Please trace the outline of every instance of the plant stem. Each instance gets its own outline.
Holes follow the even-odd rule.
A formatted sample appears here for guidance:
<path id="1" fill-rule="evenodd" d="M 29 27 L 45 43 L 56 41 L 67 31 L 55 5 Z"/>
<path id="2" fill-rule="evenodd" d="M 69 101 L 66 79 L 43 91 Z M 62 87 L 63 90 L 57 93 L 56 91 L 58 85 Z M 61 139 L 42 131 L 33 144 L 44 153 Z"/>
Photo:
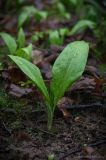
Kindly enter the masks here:
<path id="1" fill-rule="evenodd" d="M 51 130 L 53 121 L 53 111 L 50 109 L 48 112 L 48 118 L 47 122 L 48 130 Z"/>
<path id="2" fill-rule="evenodd" d="M 47 119 L 47 125 L 49 132 L 52 128 L 53 120 L 55 108 L 54 106 L 56 106 L 50 102 L 47 102 L 46 100 L 46 105 Z"/>

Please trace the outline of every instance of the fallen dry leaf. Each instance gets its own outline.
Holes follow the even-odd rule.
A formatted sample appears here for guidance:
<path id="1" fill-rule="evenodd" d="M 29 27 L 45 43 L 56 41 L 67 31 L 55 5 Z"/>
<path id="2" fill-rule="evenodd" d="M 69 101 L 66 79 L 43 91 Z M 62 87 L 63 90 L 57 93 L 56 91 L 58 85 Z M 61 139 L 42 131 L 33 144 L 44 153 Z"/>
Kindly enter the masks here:
<path id="1" fill-rule="evenodd" d="M 90 155 L 95 152 L 94 148 L 93 147 L 85 146 L 83 148 L 83 152 L 88 155 Z"/>
<path id="2" fill-rule="evenodd" d="M 96 84 L 95 80 L 93 79 L 95 78 L 83 77 L 81 79 L 72 86 L 70 90 L 72 91 L 79 90 L 95 90 Z"/>
<path id="3" fill-rule="evenodd" d="M 32 60 L 35 65 L 42 61 L 43 61 L 44 56 L 42 52 L 43 51 L 37 50 L 33 50 L 32 55 Z"/>
<path id="4" fill-rule="evenodd" d="M 29 134 L 24 131 L 19 131 L 16 137 L 16 138 L 18 142 L 21 141 L 19 142 L 26 141 L 28 141 L 26 142 L 31 141 L 31 138 Z"/>
<path id="5" fill-rule="evenodd" d="M 22 88 L 17 85 L 13 84 L 10 84 L 8 93 L 12 95 L 20 98 L 21 97 L 29 94 L 33 92 L 32 88 Z"/>
<path id="6" fill-rule="evenodd" d="M 88 64 L 85 69 L 85 71 L 87 74 L 92 75 L 98 77 L 99 75 L 99 74 L 96 67 L 92 66 L 88 66 Z"/>
<path id="7" fill-rule="evenodd" d="M 81 117 L 77 116 L 78 117 L 75 117 L 74 121 L 78 123 L 83 123 L 84 121 L 85 120 Z"/>
<path id="8" fill-rule="evenodd" d="M 73 102 L 74 101 L 66 97 L 63 97 L 58 103 L 57 105 L 60 111 L 61 110 L 65 119 L 66 118 L 67 118 L 71 116 L 70 112 L 64 107 L 67 105 L 72 105 Z"/>

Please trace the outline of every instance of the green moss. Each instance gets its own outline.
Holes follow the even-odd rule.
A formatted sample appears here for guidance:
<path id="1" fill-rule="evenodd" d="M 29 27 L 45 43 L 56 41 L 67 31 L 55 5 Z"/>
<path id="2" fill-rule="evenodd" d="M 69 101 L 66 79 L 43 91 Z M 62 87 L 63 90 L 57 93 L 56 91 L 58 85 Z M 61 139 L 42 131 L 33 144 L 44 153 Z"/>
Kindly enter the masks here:
<path id="1" fill-rule="evenodd" d="M 0 108 L 7 109 L 5 108 L 15 109 L 17 111 L 21 109 L 22 107 L 22 103 L 20 103 L 17 99 L 10 96 L 3 90 L 1 90 L 0 93 Z"/>

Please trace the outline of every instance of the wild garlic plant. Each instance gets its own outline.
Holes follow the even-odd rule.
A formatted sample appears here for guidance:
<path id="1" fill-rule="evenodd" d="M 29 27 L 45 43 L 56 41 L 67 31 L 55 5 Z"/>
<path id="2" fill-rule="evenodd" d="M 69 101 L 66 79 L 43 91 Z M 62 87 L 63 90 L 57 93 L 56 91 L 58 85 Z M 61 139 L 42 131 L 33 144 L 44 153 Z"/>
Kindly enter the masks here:
<path id="1" fill-rule="evenodd" d="M 24 58 L 28 60 L 31 60 L 32 54 L 32 44 L 29 44 L 29 45 L 25 47 L 25 34 L 22 28 L 20 28 L 18 32 L 17 39 L 16 39 L 12 36 L 9 34 L 4 32 L 0 32 L 0 35 L 7 47 L 9 51 L 9 54 L 19 56 Z"/>
<path id="2" fill-rule="evenodd" d="M 44 97 L 45 101 L 45 108 L 47 113 L 48 119 L 47 125 L 49 130 L 51 129 L 54 115 L 54 112 L 56 108 L 56 106 L 58 102 L 63 96 L 66 90 L 71 86 L 72 86 L 75 81 L 79 79 L 83 72 L 85 67 L 88 55 L 89 50 L 89 46 L 87 42 L 83 41 L 76 41 L 67 45 L 60 55 L 59 55 L 54 64 L 52 70 L 52 79 L 50 85 L 49 92 L 45 84 L 39 68 L 25 59 L 20 57 L 11 55 L 9 56 L 18 66 L 32 81 L 41 92 Z"/>

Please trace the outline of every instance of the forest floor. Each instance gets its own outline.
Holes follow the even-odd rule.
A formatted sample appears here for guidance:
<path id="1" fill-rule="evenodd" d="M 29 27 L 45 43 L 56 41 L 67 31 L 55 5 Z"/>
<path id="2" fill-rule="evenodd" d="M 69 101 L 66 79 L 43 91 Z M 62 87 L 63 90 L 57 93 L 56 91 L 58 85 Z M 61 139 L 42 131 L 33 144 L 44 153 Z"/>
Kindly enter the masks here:
<path id="1" fill-rule="evenodd" d="M 71 22 L 68 20 L 66 23 L 65 21 L 59 22 L 58 19 L 51 19 L 40 23 L 36 23 L 32 18 L 29 27 L 26 25 L 24 28 L 26 39 L 26 44 L 33 42 L 33 53 L 32 62 L 37 65 L 40 69 L 46 84 L 49 85 L 51 78 L 51 68 L 55 60 L 59 54 L 67 44 L 73 41 L 78 40 L 84 40 L 90 42 L 91 45 L 87 64 L 84 72 L 81 78 L 66 92 L 64 96 L 60 102 L 57 106 L 54 117 L 52 130 L 48 132 L 47 125 L 47 119 L 45 111 L 45 105 L 42 96 L 36 88 L 14 64 L 9 61 L 7 54 L 7 49 L 4 44 L 1 38 L 0 40 L 0 49 L 1 53 L 0 58 L 0 67 L 3 66 L 0 70 L 0 160 L 53 160 L 48 158 L 50 155 L 54 155 L 54 160 L 106 160 L 106 77 L 105 79 L 106 73 L 99 71 L 99 67 L 103 62 L 105 65 L 105 56 L 101 58 L 103 60 L 99 60 L 94 54 L 94 50 L 98 45 L 97 40 L 92 31 L 93 30 L 88 29 L 83 32 L 76 34 L 72 36 L 65 36 L 64 42 L 65 43 L 59 46 L 57 45 L 48 45 L 47 36 L 42 37 L 36 42 L 32 41 L 31 36 L 37 32 L 41 31 L 45 32 L 49 29 L 54 30 L 66 27 L 70 28 L 75 24 L 77 20 L 76 16 L 72 16 Z M 6 14 L 2 14 L 0 18 L 0 31 L 7 32 L 10 34 L 15 35 L 17 34 L 17 29 L 16 27 L 17 23 L 16 16 Z"/>

